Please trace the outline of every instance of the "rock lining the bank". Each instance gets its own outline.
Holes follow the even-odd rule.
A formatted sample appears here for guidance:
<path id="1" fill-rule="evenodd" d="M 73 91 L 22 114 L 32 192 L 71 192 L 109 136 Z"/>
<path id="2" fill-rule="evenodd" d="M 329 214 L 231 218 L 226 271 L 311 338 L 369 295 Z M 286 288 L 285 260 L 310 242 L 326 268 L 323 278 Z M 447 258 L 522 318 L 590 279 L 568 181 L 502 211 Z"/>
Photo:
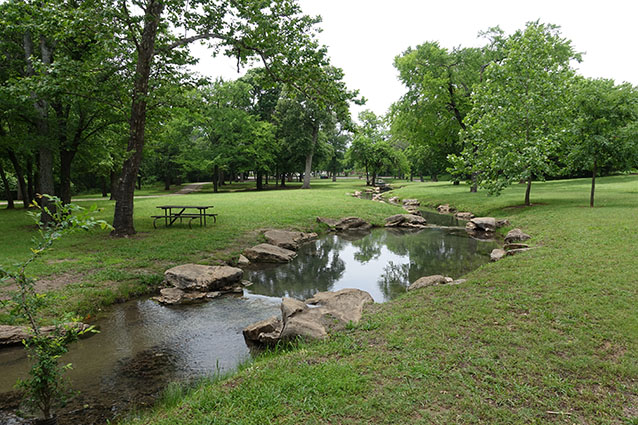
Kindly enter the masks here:
<path id="1" fill-rule="evenodd" d="M 304 301 L 287 298 L 282 298 L 281 313 L 281 319 L 275 316 L 246 327 L 243 331 L 244 338 L 249 345 L 273 345 L 282 340 L 293 340 L 298 338 L 312 340 L 325 338 L 332 332 L 343 329 L 350 323 L 356 323 L 360 320 L 365 306 L 374 302 L 370 294 L 358 289 L 343 289 L 335 292 L 321 292 Z"/>
<path id="2" fill-rule="evenodd" d="M 427 224 L 426 219 L 420 216 L 413 214 L 398 214 L 385 218 L 385 227 L 394 227 L 417 228 L 426 228 Z"/>

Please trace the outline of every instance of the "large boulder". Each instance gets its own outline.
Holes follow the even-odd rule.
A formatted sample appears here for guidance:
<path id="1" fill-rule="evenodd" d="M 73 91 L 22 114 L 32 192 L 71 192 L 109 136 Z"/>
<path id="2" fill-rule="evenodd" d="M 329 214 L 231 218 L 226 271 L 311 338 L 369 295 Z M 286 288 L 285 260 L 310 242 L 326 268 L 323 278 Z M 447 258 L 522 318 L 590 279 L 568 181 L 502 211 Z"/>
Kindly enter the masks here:
<path id="1" fill-rule="evenodd" d="M 525 233 L 520 229 L 519 228 L 515 228 L 515 229 L 510 230 L 507 234 L 505 238 L 505 243 L 510 244 L 512 243 L 525 241 L 530 239 L 532 237 L 531 236 Z"/>
<path id="2" fill-rule="evenodd" d="M 408 291 L 410 291 L 425 287 L 443 284 L 447 284 L 449 281 L 445 276 L 441 275 L 431 275 L 429 276 L 425 276 L 420 278 L 414 282 L 408 287 Z"/>
<path id="3" fill-rule="evenodd" d="M 398 227 L 421 228 L 426 228 L 427 223 L 424 217 L 418 216 L 414 214 L 396 214 L 385 219 L 385 227 Z"/>
<path id="4" fill-rule="evenodd" d="M 496 228 L 496 222 L 495 218 L 491 217 L 475 217 L 470 220 L 466 225 L 466 230 L 472 231 L 489 232 L 493 232 Z"/>
<path id="5" fill-rule="evenodd" d="M 298 338 L 307 339 L 323 339 L 332 331 L 343 329 L 349 323 L 357 323 L 361 318 L 364 306 L 374 301 L 367 292 L 356 289 L 344 289 L 336 292 L 321 292 L 304 302 L 288 298 L 284 298 L 281 305 L 282 315 L 281 319 L 274 317 L 254 324 L 244 329 L 243 334 L 249 344 L 273 345 L 280 340 L 290 340 Z"/>
<path id="6" fill-rule="evenodd" d="M 367 231 L 372 227 L 371 224 L 358 217 L 347 217 L 338 221 L 335 225 L 335 229 L 338 231 L 348 231 L 352 230 L 361 231 Z"/>
<path id="7" fill-rule="evenodd" d="M 294 251 L 279 247 L 274 245 L 263 243 L 244 250 L 244 255 L 252 262 L 282 263 L 290 262 L 296 255 Z"/>
<path id="8" fill-rule="evenodd" d="M 317 237 L 317 233 L 306 233 L 295 231 L 290 231 L 275 229 L 265 231 L 264 235 L 268 243 L 285 249 L 296 251 L 301 244 L 316 238 Z"/>
<path id="9" fill-rule="evenodd" d="M 170 286 L 184 290 L 191 291 L 216 291 L 234 284 L 240 282 L 243 275 L 243 270 L 239 268 L 227 266 L 210 266 L 195 264 L 184 264 L 165 271 L 165 280 Z"/>

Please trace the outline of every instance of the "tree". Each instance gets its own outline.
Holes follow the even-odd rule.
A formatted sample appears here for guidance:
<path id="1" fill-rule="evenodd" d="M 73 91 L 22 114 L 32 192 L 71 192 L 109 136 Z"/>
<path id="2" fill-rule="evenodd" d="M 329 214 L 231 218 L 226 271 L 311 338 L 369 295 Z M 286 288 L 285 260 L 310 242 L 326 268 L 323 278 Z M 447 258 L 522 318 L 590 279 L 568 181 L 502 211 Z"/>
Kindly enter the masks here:
<path id="1" fill-rule="evenodd" d="M 145 141 L 145 127 L 148 98 L 152 93 L 152 70 L 159 63 L 183 63 L 185 54 L 183 47 L 197 40 L 205 40 L 212 49 L 212 53 L 221 52 L 238 58 L 238 64 L 246 64 L 251 57 L 258 57 L 262 62 L 271 79 L 284 82 L 312 98 L 316 98 L 319 104 L 331 103 L 338 91 L 325 76 L 323 67 L 327 65 L 326 51 L 315 42 L 315 25 L 319 19 L 302 15 L 298 4 L 293 0 L 274 0 L 267 2 L 240 1 L 231 3 L 213 0 L 145 0 L 141 2 L 122 2 L 120 18 L 126 28 L 125 39 L 132 41 L 135 51 L 133 62 L 135 66 L 131 103 L 129 140 L 127 150 L 128 156 L 124 163 L 117 196 L 113 225 L 113 235 L 128 235 L 135 232 L 133 221 L 133 195 Z M 180 37 L 171 32 L 169 28 L 179 28 L 181 32 L 193 34 Z M 156 56 L 161 56 L 161 60 L 156 60 Z"/>
<path id="2" fill-rule="evenodd" d="M 561 141 L 566 137 L 569 91 L 573 75 L 569 61 L 579 58 L 568 40 L 561 38 L 559 27 L 538 22 L 529 22 L 525 29 L 516 32 L 504 42 L 502 61 L 491 63 L 485 70 L 482 82 L 477 86 L 472 109 L 466 119 L 467 129 L 462 135 L 469 142 L 460 157 L 453 156 L 458 171 L 476 173 L 480 185 L 487 188 L 491 193 L 498 193 L 511 182 L 526 181 L 525 205 L 530 205 L 530 192 L 533 179 L 541 179 L 553 173 L 553 160 Z"/>
<path id="3" fill-rule="evenodd" d="M 604 172 L 626 170 L 635 164 L 638 132 L 638 128 L 635 124 L 638 117 L 638 91 L 628 83 L 616 86 L 612 80 L 579 78 L 574 86 L 573 107 L 575 118 L 573 122 L 573 137 L 565 144 L 566 154 L 566 161 L 572 171 L 586 169 L 591 173 L 590 207 L 594 206 L 595 183 L 597 174 Z"/>
<path id="4" fill-rule="evenodd" d="M 488 60 L 482 48 L 457 48 L 450 50 L 442 47 L 436 42 L 429 42 L 406 50 L 402 55 L 395 58 L 394 65 L 399 72 L 399 78 L 408 90 L 400 100 L 392 105 L 390 116 L 392 137 L 406 140 L 411 144 L 424 146 L 417 151 L 427 152 L 430 164 L 428 171 L 434 178 L 449 166 L 447 155 L 458 154 L 461 149 L 458 132 L 465 129 L 464 118 L 471 108 L 472 87 L 479 82 L 481 67 Z M 418 149 L 412 149 L 413 154 Z"/>
<path id="5" fill-rule="evenodd" d="M 352 143 L 347 153 L 348 160 L 358 167 L 363 168 L 366 174 L 366 185 L 376 186 L 376 177 L 384 171 L 400 169 L 403 170 L 407 167 L 407 161 L 403 155 L 399 155 L 397 151 L 388 140 L 388 136 L 383 119 L 370 110 L 364 110 L 359 115 L 359 119 L 361 123 L 355 127 L 354 135 Z"/>

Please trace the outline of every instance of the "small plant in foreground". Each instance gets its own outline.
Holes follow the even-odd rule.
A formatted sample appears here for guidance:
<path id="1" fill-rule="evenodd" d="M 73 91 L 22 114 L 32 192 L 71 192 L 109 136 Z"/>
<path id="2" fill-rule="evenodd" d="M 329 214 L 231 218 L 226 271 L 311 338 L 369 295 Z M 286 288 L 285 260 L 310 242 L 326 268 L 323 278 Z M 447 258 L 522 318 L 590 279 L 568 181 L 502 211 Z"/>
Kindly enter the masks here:
<path id="1" fill-rule="evenodd" d="M 91 327 L 76 326 L 76 321 L 66 320 L 56 323 L 52 332 L 44 333 L 37 313 L 44 301 L 45 296 L 35 291 L 35 280 L 27 275 L 27 267 L 49 249 L 55 241 L 68 233 L 78 230 L 89 230 L 97 226 L 106 229 L 111 226 L 102 220 L 96 220 L 90 216 L 96 211 L 96 207 L 85 209 L 73 204 L 64 204 L 56 197 L 44 195 L 55 208 L 37 207 L 37 211 L 28 213 L 39 226 L 38 237 L 34 238 L 30 256 L 23 262 L 15 265 L 15 270 L 10 270 L 0 265 L 0 280 L 12 279 L 19 288 L 9 303 L 13 314 L 28 323 L 30 338 L 23 341 L 33 365 L 29 373 L 29 378 L 18 381 L 18 386 L 26 391 L 30 403 L 41 411 L 45 419 L 49 420 L 53 418 L 52 410 L 55 405 L 64 400 L 66 393 L 62 375 L 71 365 L 59 365 L 59 358 L 68 351 L 68 345 L 84 333 L 96 331 Z M 50 218 L 47 225 L 43 225 L 41 219 L 43 214 L 47 214 Z"/>

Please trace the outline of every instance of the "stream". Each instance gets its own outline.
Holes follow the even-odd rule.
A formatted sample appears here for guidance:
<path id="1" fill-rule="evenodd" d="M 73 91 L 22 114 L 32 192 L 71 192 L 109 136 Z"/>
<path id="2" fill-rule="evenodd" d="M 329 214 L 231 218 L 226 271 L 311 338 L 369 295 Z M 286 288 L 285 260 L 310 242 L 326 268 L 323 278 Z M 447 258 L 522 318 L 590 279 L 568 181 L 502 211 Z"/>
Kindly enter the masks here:
<path id="1" fill-rule="evenodd" d="M 74 390 L 79 391 L 67 407 L 58 412 L 60 424 L 101 424 L 129 411 L 133 405 L 140 407 L 152 405 L 169 382 L 190 382 L 197 379 L 231 371 L 251 357 L 242 335 L 242 328 L 279 313 L 280 297 L 305 299 L 321 291 L 332 291 L 344 288 L 358 288 L 369 292 L 377 303 L 390 300 L 405 292 L 410 283 L 425 275 L 442 274 L 456 279 L 489 261 L 489 253 L 498 245 L 493 241 L 481 241 L 469 237 L 455 217 L 423 212 L 429 223 L 440 226 L 421 230 L 374 229 L 366 234 L 329 234 L 300 248 L 297 258 L 288 264 L 252 266 L 245 271 L 244 278 L 254 283 L 239 297 L 229 296 L 202 304 L 166 307 L 147 299 L 139 299 L 112 306 L 96 323 L 101 332 L 73 345 L 63 360 L 75 366 L 68 374 Z M 12 388 L 18 378 L 26 376 L 29 367 L 24 350 L 19 347 L 0 350 L 0 409 L 16 409 L 21 398 Z M 4 419 L 0 410 L 0 423 Z"/>

